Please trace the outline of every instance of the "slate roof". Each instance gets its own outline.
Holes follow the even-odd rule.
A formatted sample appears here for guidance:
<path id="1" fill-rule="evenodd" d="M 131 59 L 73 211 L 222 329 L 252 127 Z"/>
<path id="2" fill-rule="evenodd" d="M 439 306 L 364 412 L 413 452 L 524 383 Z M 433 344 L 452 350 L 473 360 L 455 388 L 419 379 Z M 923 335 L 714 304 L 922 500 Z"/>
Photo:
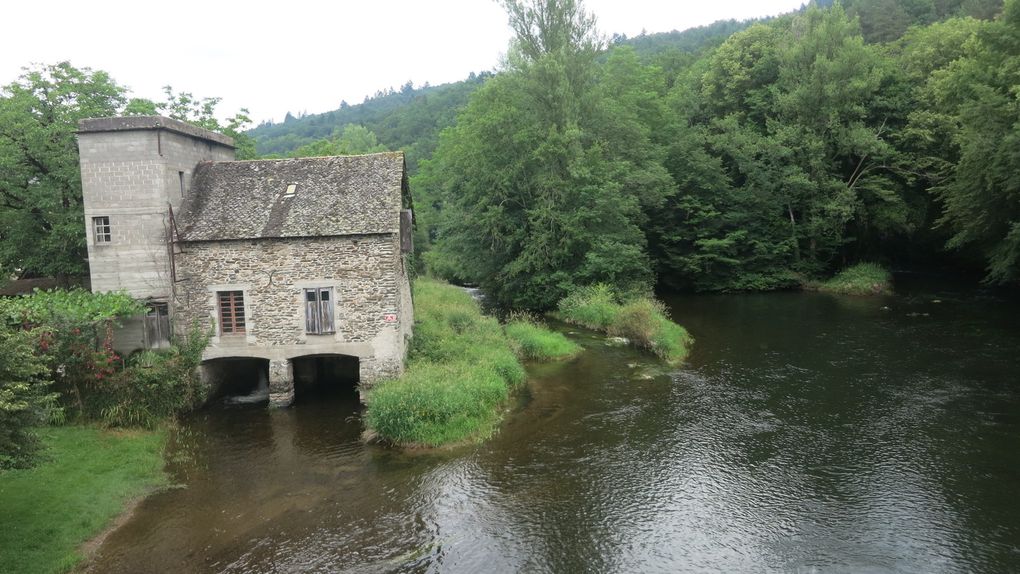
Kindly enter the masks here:
<path id="1" fill-rule="evenodd" d="M 399 212 L 402 206 L 402 192 L 408 188 L 402 151 L 366 155 L 247 161 L 203 162 L 197 167 L 189 191 L 176 218 L 181 240 L 188 241 L 355 235 L 399 232 Z M 289 185 L 294 185 L 294 194 L 287 193 Z"/>

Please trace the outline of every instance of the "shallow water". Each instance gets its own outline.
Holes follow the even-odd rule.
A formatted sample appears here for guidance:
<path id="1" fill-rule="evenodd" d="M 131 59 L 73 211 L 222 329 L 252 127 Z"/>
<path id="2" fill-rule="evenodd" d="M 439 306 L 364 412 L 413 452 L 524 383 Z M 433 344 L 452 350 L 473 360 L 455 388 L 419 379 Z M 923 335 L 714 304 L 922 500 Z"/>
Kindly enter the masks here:
<path id="1" fill-rule="evenodd" d="M 205 410 L 188 420 L 172 444 L 170 470 L 180 487 L 151 497 L 100 549 L 93 572 L 1008 572 L 1020 567 L 1020 304 L 977 291 L 911 289 L 890 298 L 852 298 L 800 293 L 681 297 L 669 301 L 673 313 L 698 339 L 689 363 L 674 372 L 640 351 L 606 345 L 603 337 L 566 328 L 588 351 L 570 362 L 531 366 L 528 388 L 495 437 L 482 444 L 449 450 L 404 452 L 362 443 L 358 404 L 349 399 L 311 400 L 282 411 L 235 407 Z"/>

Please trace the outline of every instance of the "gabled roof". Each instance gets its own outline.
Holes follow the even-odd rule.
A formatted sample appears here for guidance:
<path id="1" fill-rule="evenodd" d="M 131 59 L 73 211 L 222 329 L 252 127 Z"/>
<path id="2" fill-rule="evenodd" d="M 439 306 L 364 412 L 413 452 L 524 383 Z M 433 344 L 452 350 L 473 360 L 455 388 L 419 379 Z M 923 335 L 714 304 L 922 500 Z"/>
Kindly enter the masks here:
<path id="1" fill-rule="evenodd" d="M 191 187 L 176 218 L 182 241 L 195 241 L 395 233 L 399 231 L 399 214 L 402 204 L 402 193 L 407 187 L 404 158 L 401 151 L 366 155 L 249 161 L 203 162 L 195 170 Z"/>

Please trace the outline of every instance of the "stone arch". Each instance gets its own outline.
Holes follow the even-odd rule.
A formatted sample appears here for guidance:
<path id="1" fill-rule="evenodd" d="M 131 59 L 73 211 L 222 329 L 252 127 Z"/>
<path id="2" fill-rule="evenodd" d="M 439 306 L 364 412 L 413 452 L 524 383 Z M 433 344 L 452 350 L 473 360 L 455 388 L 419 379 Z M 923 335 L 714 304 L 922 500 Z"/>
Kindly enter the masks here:
<path id="1" fill-rule="evenodd" d="M 260 402 L 268 399 L 268 388 L 270 360 L 265 358 L 248 356 L 225 356 L 205 360 L 201 363 L 200 370 L 202 379 L 208 387 L 210 400 L 226 396 L 237 397 L 246 397 L 238 402 Z"/>
<path id="2" fill-rule="evenodd" d="M 361 377 L 361 360 L 358 356 L 334 353 L 318 353 L 294 357 L 290 359 L 293 377 L 295 398 L 301 400 L 316 396 L 329 395 L 336 396 L 340 395 L 358 399 L 358 389 Z"/>

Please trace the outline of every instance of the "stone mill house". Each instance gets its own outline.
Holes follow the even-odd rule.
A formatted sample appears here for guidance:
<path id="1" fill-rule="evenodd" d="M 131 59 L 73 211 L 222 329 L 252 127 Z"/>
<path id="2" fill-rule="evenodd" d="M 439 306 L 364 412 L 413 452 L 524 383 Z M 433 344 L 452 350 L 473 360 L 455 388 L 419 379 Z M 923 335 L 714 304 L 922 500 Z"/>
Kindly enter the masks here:
<path id="1" fill-rule="evenodd" d="M 83 119 L 78 135 L 91 282 L 93 291 L 124 291 L 147 305 L 147 314 L 127 322 L 116 335 L 116 347 L 123 352 L 168 345 L 171 329 L 181 334 L 195 323 L 214 332 L 203 358 L 202 374 L 212 385 L 244 373 L 257 373 L 268 385 L 270 404 L 287 405 L 294 399 L 295 377 L 314 377 L 326 358 L 343 359 L 361 389 L 401 372 L 414 316 L 404 255 L 410 250 L 410 199 L 403 155 L 398 152 L 357 156 L 270 160 L 236 161 L 231 138 L 162 116 Z"/>

